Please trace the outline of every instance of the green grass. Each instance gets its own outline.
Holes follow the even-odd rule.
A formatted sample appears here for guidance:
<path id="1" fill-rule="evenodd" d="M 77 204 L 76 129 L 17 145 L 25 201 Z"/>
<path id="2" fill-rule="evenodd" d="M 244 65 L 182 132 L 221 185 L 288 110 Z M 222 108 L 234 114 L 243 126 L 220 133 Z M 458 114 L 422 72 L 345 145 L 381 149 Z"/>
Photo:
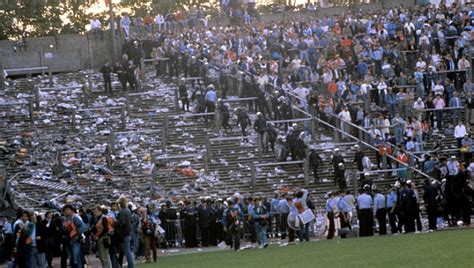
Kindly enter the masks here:
<path id="1" fill-rule="evenodd" d="M 178 254 L 159 258 L 157 264 L 139 265 L 138 268 L 189 267 L 202 267 L 206 268 L 219 267 L 256 267 L 260 268 L 267 267 L 407 267 L 474 267 L 474 230 L 443 231 L 426 234 L 413 234 L 394 236 L 381 236 L 365 238 L 354 238 L 342 240 L 324 240 L 284 247 L 275 245 L 265 249 L 251 249 L 238 252 L 234 252 L 229 250 L 208 252 Z"/>

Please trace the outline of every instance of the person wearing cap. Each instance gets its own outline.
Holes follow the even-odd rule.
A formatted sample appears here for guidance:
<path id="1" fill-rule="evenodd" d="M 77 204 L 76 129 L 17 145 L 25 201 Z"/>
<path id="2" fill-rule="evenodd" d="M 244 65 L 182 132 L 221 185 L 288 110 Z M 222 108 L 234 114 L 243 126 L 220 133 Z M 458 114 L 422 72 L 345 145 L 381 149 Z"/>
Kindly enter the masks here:
<path id="1" fill-rule="evenodd" d="M 374 232 L 373 231 L 373 223 L 374 219 L 373 216 L 373 198 L 369 195 L 370 185 L 365 185 L 362 190 L 362 194 L 358 196 L 357 201 L 358 212 L 359 224 L 360 228 L 359 235 L 360 237 L 369 236 L 373 236 Z"/>
<path id="2" fill-rule="evenodd" d="M 394 184 L 389 190 L 386 199 L 386 203 L 387 211 L 389 219 L 389 223 L 391 228 L 391 234 L 394 234 L 399 233 L 400 230 L 398 224 L 400 221 L 398 217 L 399 212 L 397 202 L 398 204 L 398 195 L 399 197 L 398 189 Z"/>
<path id="3" fill-rule="evenodd" d="M 217 100 L 217 96 L 214 85 L 212 84 L 210 84 L 207 88 L 205 97 L 206 103 L 206 112 L 211 113 L 213 113 L 215 110 L 215 105 Z"/>
<path id="4" fill-rule="evenodd" d="M 184 219 L 184 229 L 185 247 L 188 248 L 193 248 L 198 246 L 196 233 L 197 231 L 197 211 L 195 207 L 195 204 L 190 202 L 191 201 L 186 200 L 185 202 L 185 206 L 181 213 L 181 214 Z"/>
<path id="5" fill-rule="evenodd" d="M 432 231 L 437 229 L 437 220 L 438 206 L 438 202 L 437 198 L 440 193 L 440 189 L 434 184 L 430 182 L 430 179 L 425 179 L 424 184 L 424 191 L 423 198 L 426 209 L 426 210 L 428 217 L 428 222 L 429 226 L 428 228 L 428 232 L 432 232 Z"/>
<path id="6" fill-rule="evenodd" d="M 352 228 L 351 223 L 351 218 L 350 214 L 352 209 L 351 210 L 351 206 L 347 203 L 346 197 L 345 199 L 346 192 L 342 191 L 339 191 L 336 205 L 339 212 L 338 219 L 339 217 L 340 223 L 340 227 L 339 234 L 342 238 L 346 238 L 348 233 Z"/>
<path id="7" fill-rule="evenodd" d="M 378 189 L 374 189 L 375 194 L 373 198 L 374 202 L 375 216 L 377 219 L 379 227 L 379 235 L 385 235 L 387 234 L 386 221 L 387 212 L 386 207 L 386 200 L 384 195 L 382 195 Z"/>
<path id="8" fill-rule="evenodd" d="M 326 202 L 325 209 L 329 224 L 328 229 L 327 239 L 331 239 L 334 237 L 335 233 L 335 212 L 337 205 L 336 201 L 334 197 L 334 193 L 330 191 L 326 194 L 325 198 L 327 198 Z"/>
<path id="9" fill-rule="evenodd" d="M 190 112 L 189 106 L 189 102 L 188 91 L 185 82 L 185 78 L 182 78 L 179 88 L 179 96 L 181 100 L 182 106 L 182 110 L 185 112 Z"/>
<path id="10" fill-rule="evenodd" d="M 81 245 L 82 234 L 86 231 L 87 227 L 80 216 L 76 214 L 73 205 L 67 204 L 63 207 L 63 211 L 65 215 L 65 219 L 63 223 L 63 227 L 66 232 L 66 246 L 69 258 L 72 260 L 77 268 L 83 268 L 84 266 Z"/>
<path id="11" fill-rule="evenodd" d="M 252 207 L 254 208 L 249 209 L 249 213 L 252 217 L 254 224 L 255 231 L 257 235 L 257 239 L 259 246 L 259 248 L 264 248 L 268 247 L 267 238 L 267 227 L 268 223 L 269 213 L 266 207 L 263 203 L 263 201 L 261 197 L 257 197 L 256 200 L 255 206 Z"/>
<path id="12" fill-rule="evenodd" d="M 290 212 L 290 208 L 291 198 L 288 194 L 282 194 L 278 202 L 278 210 L 277 210 L 280 215 L 280 225 L 279 229 L 281 233 L 281 238 L 282 240 L 286 239 L 288 228 L 287 219 Z"/>
<path id="13" fill-rule="evenodd" d="M 418 210 L 417 206 L 418 206 L 415 192 L 411 188 L 412 183 L 410 179 L 405 183 L 402 182 L 402 189 L 400 195 L 400 214 L 402 219 L 402 223 L 405 233 L 415 232 L 415 222 L 416 214 Z"/>
<path id="14" fill-rule="evenodd" d="M 201 203 L 197 208 L 198 223 L 201 234 L 201 246 L 204 247 L 208 247 L 209 245 L 209 240 L 210 236 L 209 232 L 210 224 L 210 214 L 211 212 L 209 206 L 209 201 L 207 197 L 201 199 Z"/>
<path id="15" fill-rule="evenodd" d="M 315 184 L 319 182 L 320 182 L 320 180 L 318 174 L 318 167 L 323 164 L 322 158 L 315 148 L 312 148 L 308 156 L 309 162 L 309 164 L 313 171 L 314 182 Z"/>
<path id="16" fill-rule="evenodd" d="M 237 117 L 237 121 L 236 125 L 240 125 L 241 129 L 242 136 L 247 136 L 247 132 L 246 130 L 248 125 L 251 125 L 251 121 L 247 113 L 243 108 L 237 107 L 239 108 L 236 108 Z"/>
<path id="17" fill-rule="evenodd" d="M 266 147 L 263 140 L 263 136 L 266 130 L 267 122 L 266 118 L 265 117 L 261 112 L 257 112 L 257 117 L 254 122 L 254 129 L 257 133 L 259 135 L 262 148 L 264 148 Z"/>
<path id="18" fill-rule="evenodd" d="M 222 99 L 218 99 L 217 106 L 217 108 L 219 112 L 221 121 L 221 125 L 224 129 L 225 133 L 228 133 L 228 130 L 232 130 L 232 128 L 229 124 L 230 117 L 230 113 L 228 105 L 223 102 Z"/>

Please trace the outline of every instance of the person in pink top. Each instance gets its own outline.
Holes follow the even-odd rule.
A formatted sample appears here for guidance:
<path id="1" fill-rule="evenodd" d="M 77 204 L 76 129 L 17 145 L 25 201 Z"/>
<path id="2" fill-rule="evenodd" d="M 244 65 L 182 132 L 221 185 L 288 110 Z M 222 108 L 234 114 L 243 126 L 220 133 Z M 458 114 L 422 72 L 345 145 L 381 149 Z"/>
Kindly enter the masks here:
<path id="1" fill-rule="evenodd" d="M 442 125 L 442 119 L 443 109 L 446 107 L 445 102 L 441 96 L 442 95 L 436 95 L 436 96 L 433 102 L 435 109 L 435 114 L 437 122 L 437 128 L 440 129 L 441 129 Z"/>

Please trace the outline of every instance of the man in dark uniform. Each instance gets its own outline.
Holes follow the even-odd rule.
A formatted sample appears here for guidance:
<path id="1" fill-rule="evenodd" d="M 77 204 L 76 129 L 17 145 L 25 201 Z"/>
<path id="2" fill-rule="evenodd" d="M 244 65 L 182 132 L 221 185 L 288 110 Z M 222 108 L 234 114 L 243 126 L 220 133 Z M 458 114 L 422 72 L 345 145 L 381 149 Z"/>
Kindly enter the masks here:
<path id="1" fill-rule="evenodd" d="M 246 129 L 248 125 L 251 125 L 251 121 L 248 115 L 242 108 L 238 107 L 237 109 L 236 107 L 237 119 L 237 125 L 240 125 L 242 134 L 242 136 L 247 136 L 247 134 Z"/>
<path id="2" fill-rule="evenodd" d="M 360 237 L 369 236 L 373 236 L 374 233 L 373 230 L 373 201 L 372 197 L 369 194 L 370 186 L 366 185 L 363 188 L 362 193 L 357 199 L 358 212 L 359 224 L 360 228 L 359 235 Z"/>
<path id="3" fill-rule="evenodd" d="M 265 145 L 263 140 L 263 136 L 265 132 L 266 128 L 267 122 L 264 116 L 261 112 L 257 112 L 257 117 L 254 123 L 254 128 L 255 130 L 258 134 L 259 135 L 262 148 L 265 148 Z"/>
<path id="4" fill-rule="evenodd" d="M 133 61 L 129 61 L 127 65 L 123 67 L 126 72 L 126 77 L 131 89 L 131 91 L 135 91 L 137 88 L 137 82 L 135 74 L 135 70 L 136 66 L 134 65 Z"/>
<path id="5" fill-rule="evenodd" d="M 217 104 L 217 108 L 219 112 L 221 119 L 221 124 L 224 129 L 224 130 L 227 134 L 228 129 L 231 130 L 231 126 L 229 125 L 230 115 L 229 107 L 220 99 L 218 99 Z"/>
<path id="6" fill-rule="evenodd" d="M 101 67 L 100 72 L 102 73 L 104 81 L 104 88 L 105 92 L 109 92 L 108 91 L 112 92 L 111 78 L 112 68 L 109 61 L 106 61 L 104 65 Z"/>
<path id="7" fill-rule="evenodd" d="M 179 87 L 179 96 L 181 100 L 182 104 L 182 110 L 186 112 L 186 111 L 189 112 L 189 103 L 188 92 L 185 83 L 185 78 L 182 78 L 181 80 L 181 84 Z"/>
<path id="8" fill-rule="evenodd" d="M 127 75 L 125 70 L 121 63 L 118 61 L 117 61 L 114 66 L 114 73 L 116 73 L 119 80 L 122 86 L 122 88 L 125 92 L 127 88 Z"/>
<path id="9" fill-rule="evenodd" d="M 389 223 L 391 228 L 391 233 L 394 234 L 399 232 L 400 231 L 399 224 L 400 219 L 398 217 L 399 211 L 399 207 L 398 203 L 399 197 L 398 188 L 394 185 L 389 191 L 386 198 L 386 205 L 389 219 Z"/>
<path id="10" fill-rule="evenodd" d="M 402 219 L 403 226 L 406 233 L 411 232 L 415 232 L 415 220 L 417 209 L 417 203 L 416 196 L 415 192 L 411 188 L 411 182 L 409 179 L 407 182 L 402 184 L 403 186 L 400 197 L 400 212 Z"/>
<path id="11" fill-rule="evenodd" d="M 312 167 L 314 179 L 314 183 L 315 183 L 319 182 L 318 169 L 319 165 L 322 165 L 323 163 L 322 159 L 319 153 L 314 148 L 310 150 L 309 157 L 309 163 L 310 167 Z"/>
<path id="12" fill-rule="evenodd" d="M 200 206 L 198 208 L 198 219 L 199 225 L 201 232 L 201 246 L 206 247 L 210 246 L 209 245 L 209 232 L 210 214 L 211 212 L 209 206 L 209 200 L 207 199 L 203 199 Z"/>
<path id="13" fill-rule="evenodd" d="M 195 208 L 195 204 L 191 204 L 191 202 L 186 200 L 185 203 L 185 207 L 182 212 L 183 213 L 184 223 L 184 229 L 185 245 L 188 249 L 189 248 L 197 247 L 196 230 L 197 216 L 196 218 L 197 212 Z"/>
<path id="14" fill-rule="evenodd" d="M 268 143 L 270 143 L 270 146 L 272 150 L 273 153 L 275 144 L 278 134 L 272 123 L 267 123 L 264 136 L 265 137 L 264 140 L 265 140 L 264 145 L 264 151 L 268 153 Z"/>
<path id="15" fill-rule="evenodd" d="M 438 187 L 437 187 L 431 183 L 429 179 L 425 179 L 424 184 L 424 192 L 423 197 L 426 209 L 428 216 L 429 228 L 429 232 L 430 230 L 432 231 L 437 229 L 437 216 L 438 208 L 437 197 L 439 193 L 438 191 Z"/>

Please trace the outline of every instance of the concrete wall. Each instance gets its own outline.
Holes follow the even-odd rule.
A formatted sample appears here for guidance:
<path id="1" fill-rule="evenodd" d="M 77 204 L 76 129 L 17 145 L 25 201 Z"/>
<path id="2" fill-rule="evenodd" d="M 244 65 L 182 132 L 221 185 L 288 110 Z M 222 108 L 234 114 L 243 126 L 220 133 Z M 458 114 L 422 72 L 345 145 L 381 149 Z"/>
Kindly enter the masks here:
<path id="1" fill-rule="evenodd" d="M 27 50 L 14 52 L 13 49 L 15 42 L 4 40 L 0 42 L 0 61 L 4 69 L 29 68 L 34 67 L 47 66 L 51 68 L 53 72 L 58 72 L 62 71 L 67 72 L 90 68 L 99 68 L 106 60 L 111 58 L 111 51 L 110 39 L 107 33 L 104 33 L 104 40 L 96 39 L 92 36 L 86 35 L 59 35 L 55 37 L 43 37 L 27 39 Z M 120 43 L 117 39 L 117 49 L 120 50 Z"/>

